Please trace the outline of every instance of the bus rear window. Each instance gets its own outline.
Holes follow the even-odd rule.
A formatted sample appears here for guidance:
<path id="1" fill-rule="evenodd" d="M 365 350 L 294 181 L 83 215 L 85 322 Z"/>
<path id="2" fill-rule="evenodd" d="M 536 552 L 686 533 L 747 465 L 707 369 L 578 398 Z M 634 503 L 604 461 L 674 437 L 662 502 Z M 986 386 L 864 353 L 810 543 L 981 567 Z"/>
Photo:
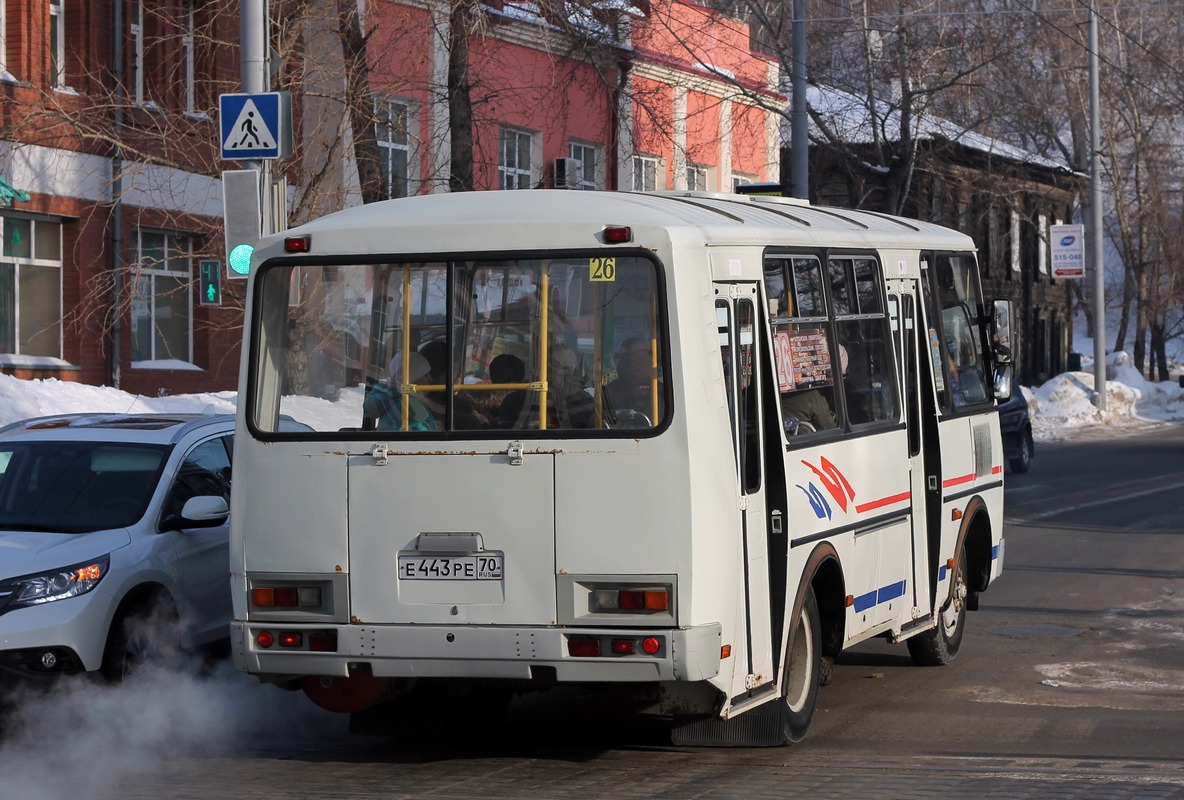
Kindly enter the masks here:
<path id="1" fill-rule="evenodd" d="M 623 431 L 632 437 L 661 425 L 669 407 L 663 378 L 668 348 L 661 321 L 657 268 L 649 258 L 614 254 L 548 258 L 287 266 L 265 269 L 260 276 L 252 407 L 259 430 L 277 431 L 279 415 L 288 415 L 317 429 L 429 437 L 447 432 L 524 432 Z"/>

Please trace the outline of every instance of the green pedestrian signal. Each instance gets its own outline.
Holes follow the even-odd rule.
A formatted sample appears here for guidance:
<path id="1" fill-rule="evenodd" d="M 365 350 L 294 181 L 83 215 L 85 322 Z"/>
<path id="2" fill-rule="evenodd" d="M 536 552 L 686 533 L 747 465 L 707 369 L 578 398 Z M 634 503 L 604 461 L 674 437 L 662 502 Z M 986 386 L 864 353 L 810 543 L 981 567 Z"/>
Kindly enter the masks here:
<path id="1" fill-rule="evenodd" d="M 222 263 L 217 260 L 201 260 L 199 264 L 199 301 L 202 306 L 220 306 L 222 302 L 222 289 L 221 285 L 222 273 Z"/>

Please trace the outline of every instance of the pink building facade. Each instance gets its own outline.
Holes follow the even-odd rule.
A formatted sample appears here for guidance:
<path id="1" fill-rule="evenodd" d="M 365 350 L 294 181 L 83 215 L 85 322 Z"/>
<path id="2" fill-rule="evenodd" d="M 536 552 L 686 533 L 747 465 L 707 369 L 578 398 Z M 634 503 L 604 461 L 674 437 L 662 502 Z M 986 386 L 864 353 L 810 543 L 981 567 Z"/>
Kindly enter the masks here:
<path id="1" fill-rule="evenodd" d="M 219 94 L 240 91 L 238 0 L 86 3 L 69 0 L 0 1 L 0 374 L 113 385 L 145 396 L 236 388 L 243 303 L 243 282 L 223 279 L 218 303 L 210 303 L 201 276 L 211 262 L 225 265 L 221 171 L 243 166 L 220 158 Z M 747 26 L 699 6 L 670 0 L 602 0 L 570 6 L 559 0 L 487 0 L 474 3 L 467 73 L 472 103 L 473 189 L 490 190 L 543 188 L 731 191 L 741 182 L 778 180 L 779 122 L 784 104 L 775 63 L 751 50 Z M 449 7 L 404 0 L 373 0 L 362 5 L 369 84 L 385 197 L 450 191 Z M 289 3 L 271 0 L 273 46 L 288 48 L 277 66 L 275 88 L 291 91 L 296 112 L 295 154 L 274 166 L 287 177 L 291 224 L 362 202 L 346 93 L 336 2 Z"/>

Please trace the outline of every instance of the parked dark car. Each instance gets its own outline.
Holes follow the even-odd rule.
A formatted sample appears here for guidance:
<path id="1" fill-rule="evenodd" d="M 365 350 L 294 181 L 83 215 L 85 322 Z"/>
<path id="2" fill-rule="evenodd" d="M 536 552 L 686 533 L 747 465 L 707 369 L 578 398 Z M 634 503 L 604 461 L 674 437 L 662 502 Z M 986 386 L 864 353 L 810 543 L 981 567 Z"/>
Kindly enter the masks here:
<path id="1" fill-rule="evenodd" d="M 1004 454 L 1012 473 L 1025 473 L 1029 471 L 1034 453 L 1034 445 L 1027 401 L 1018 383 L 1013 380 L 1011 398 L 999 405 L 1000 423 Z"/>

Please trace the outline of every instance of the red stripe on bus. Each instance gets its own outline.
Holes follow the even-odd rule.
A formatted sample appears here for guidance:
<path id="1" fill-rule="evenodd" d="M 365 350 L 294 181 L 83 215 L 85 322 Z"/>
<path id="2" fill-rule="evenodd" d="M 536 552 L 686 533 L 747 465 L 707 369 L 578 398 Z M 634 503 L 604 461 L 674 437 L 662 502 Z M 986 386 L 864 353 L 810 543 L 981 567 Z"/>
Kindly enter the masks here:
<path id="1" fill-rule="evenodd" d="M 910 500 L 910 493 L 906 491 L 898 494 L 886 497 L 863 504 L 856 505 L 855 510 L 860 513 L 882 507 L 899 502 Z"/>
<path id="2" fill-rule="evenodd" d="M 943 482 L 943 488 L 945 488 L 971 482 L 976 478 L 975 473 L 970 473 L 966 475 L 948 479 Z"/>

